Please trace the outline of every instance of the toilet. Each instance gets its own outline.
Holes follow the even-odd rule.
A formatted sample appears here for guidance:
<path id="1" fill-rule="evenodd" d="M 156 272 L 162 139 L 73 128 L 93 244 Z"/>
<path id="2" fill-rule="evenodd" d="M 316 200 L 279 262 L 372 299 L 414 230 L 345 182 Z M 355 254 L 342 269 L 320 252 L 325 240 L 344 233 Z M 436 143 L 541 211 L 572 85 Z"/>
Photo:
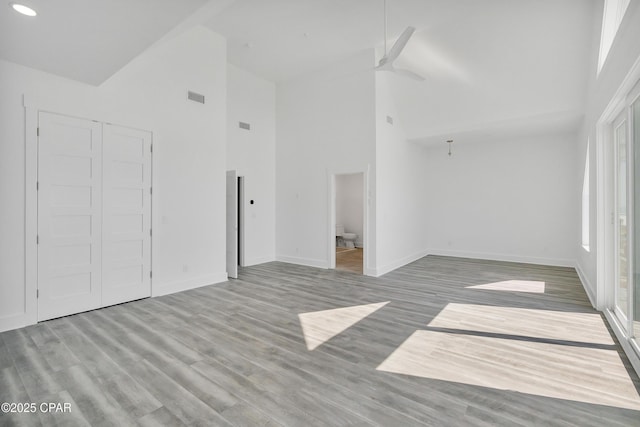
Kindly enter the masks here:
<path id="1" fill-rule="evenodd" d="M 355 233 L 344 232 L 342 235 L 342 240 L 343 238 L 346 247 L 349 248 L 355 248 L 355 239 L 357 238 L 357 234 Z"/>
<path id="2" fill-rule="evenodd" d="M 336 236 L 338 244 L 337 246 L 343 246 L 349 248 L 355 248 L 355 240 L 358 234 L 345 232 L 344 226 L 340 225 L 336 225 Z"/>

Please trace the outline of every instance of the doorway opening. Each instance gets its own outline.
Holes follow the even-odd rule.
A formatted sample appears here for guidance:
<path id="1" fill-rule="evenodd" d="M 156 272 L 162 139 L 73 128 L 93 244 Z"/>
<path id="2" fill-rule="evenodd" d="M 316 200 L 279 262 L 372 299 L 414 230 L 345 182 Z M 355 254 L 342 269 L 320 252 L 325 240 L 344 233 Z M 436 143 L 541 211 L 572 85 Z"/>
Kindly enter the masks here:
<path id="1" fill-rule="evenodd" d="M 241 267 L 245 265 L 244 257 L 244 251 L 245 247 L 244 240 L 245 229 L 244 224 L 244 188 L 245 176 L 238 176 L 237 179 L 237 222 L 238 226 L 237 233 L 238 248 L 237 255 L 237 265 Z"/>
<path id="2" fill-rule="evenodd" d="M 244 229 L 244 188 L 245 180 L 243 176 L 238 176 L 237 170 L 231 170 L 226 172 L 226 258 L 227 276 L 230 278 L 238 278 L 238 266 L 244 266 L 244 255 L 245 249 L 244 240 L 245 236 Z"/>
<path id="3" fill-rule="evenodd" d="M 365 174 L 359 171 L 358 173 L 333 174 L 333 240 L 332 267 L 338 270 L 348 271 L 359 274 L 363 274 L 364 266 L 365 226 L 365 202 L 366 198 L 365 187 Z"/>

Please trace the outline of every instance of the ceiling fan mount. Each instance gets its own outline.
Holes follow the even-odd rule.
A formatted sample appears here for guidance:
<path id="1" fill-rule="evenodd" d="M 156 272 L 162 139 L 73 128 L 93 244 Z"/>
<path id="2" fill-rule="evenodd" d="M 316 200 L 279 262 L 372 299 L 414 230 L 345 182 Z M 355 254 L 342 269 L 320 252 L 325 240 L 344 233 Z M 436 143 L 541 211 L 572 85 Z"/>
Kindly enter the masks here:
<path id="1" fill-rule="evenodd" d="M 399 56 L 401 54 L 407 43 L 415 31 L 415 28 L 411 26 L 407 27 L 396 41 L 389 51 L 387 51 L 387 13 L 386 0 L 384 0 L 384 41 L 385 51 L 384 55 L 380 60 L 378 64 L 375 68 L 376 71 L 389 71 L 420 81 L 425 81 L 424 77 L 410 70 L 396 68 L 393 63 Z"/>

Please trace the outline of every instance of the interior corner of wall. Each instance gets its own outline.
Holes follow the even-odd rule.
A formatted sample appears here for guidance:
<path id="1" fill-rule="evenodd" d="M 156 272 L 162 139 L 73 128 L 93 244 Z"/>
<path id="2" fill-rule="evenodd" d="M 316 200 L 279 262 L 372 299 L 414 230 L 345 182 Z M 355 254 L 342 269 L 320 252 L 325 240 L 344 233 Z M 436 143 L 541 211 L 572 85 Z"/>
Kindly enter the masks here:
<path id="1" fill-rule="evenodd" d="M 581 283 L 593 308 L 597 309 L 597 300 L 596 289 L 592 284 L 588 277 L 584 272 L 579 262 L 576 262 L 574 267 Z"/>

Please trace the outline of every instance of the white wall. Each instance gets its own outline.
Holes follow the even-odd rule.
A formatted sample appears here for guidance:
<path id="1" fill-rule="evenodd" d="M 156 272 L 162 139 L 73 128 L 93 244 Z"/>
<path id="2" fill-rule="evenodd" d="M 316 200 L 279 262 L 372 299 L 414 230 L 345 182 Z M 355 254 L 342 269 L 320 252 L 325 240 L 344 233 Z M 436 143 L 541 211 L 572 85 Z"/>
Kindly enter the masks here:
<path id="1" fill-rule="evenodd" d="M 422 84 L 387 72 L 379 72 L 375 74 L 376 80 L 376 177 L 377 249 L 377 262 L 376 275 L 381 275 L 426 255 L 427 244 L 425 234 L 429 224 L 425 216 L 425 205 L 431 196 L 425 184 L 426 150 L 420 145 L 407 141 L 401 116 L 397 111 L 392 82 L 396 80 L 406 80 L 417 85 Z M 387 116 L 392 118 L 393 124 L 388 123 Z"/>
<path id="2" fill-rule="evenodd" d="M 375 176 L 375 110 L 374 53 L 372 49 L 321 71 L 278 85 L 276 95 L 276 139 L 276 255 L 279 260 L 323 267 L 330 266 L 329 251 L 330 238 L 334 233 L 329 224 L 329 213 L 328 174 L 333 173 L 352 173 L 370 170 L 370 177 Z M 364 243 L 370 248 L 364 261 L 365 272 L 375 263 L 375 232 L 371 227 L 375 220 L 373 209 L 370 209 L 369 241 Z M 369 190 L 370 208 L 375 192 L 374 182 L 370 182 Z"/>
<path id="3" fill-rule="evenodd" d="M 224 39 L 201 27 L 196 27 L 141 55 L 99 88 L 67 80 L 0 60 L 0 237 L 0 331 L 35 322 L 35 312 L 26 310 L 26 302 L 36 295 L 25 295 L 25 216 L 34 212 L 25 212 L 25 184 L 31 196 L 35 182 L 25 182 L 25 162 L 35 162 L 33 158 L 25 159 L 25 110 L 23 106 L 23 94 L 29 107 L 151 130 L 154 138 L 153 201 L 153 295 L 225 281 L 225 234 L 226 44 Z M 205 106 L 186 100 L 187 89 L 206 95 Z"/>
<path id="4" fill-rule="evenodd" d="M 583 166 L 576 152 L 576 137 L 572 134 L 557 134 L 553 135 L 525 136 L 519 138 L 480 142 L 472 141 L 452 147 L 452 156 L 448 157 L 446 144 L 428 149 L 428 160 L 424 166 L 427 174 L 424 184 L 428 191 L 427 204 L 428 241 L 430 253 L 479 258 L 569 266 L 573 266 L 575 258 L 575 243 L 579 237 L 577 224 L 580 218 L 576 188 L 576 169 Z"/>
<path id="5" fill-rule="evenodd" d="M 364 197 L 363 198 L 364 174 L 345 174 L 336 176 L 336 225 L 340 225 L 344 226 L 345 232 L 356 233 L 357 235 L 355 242 L 356 247 L 362 247 L 363 243 Z"/>
<path id="6" fill-rule="evenodd" d="M 592 32 L 594 36 L 591 59 L 589 64 L 590 78 L 586 116 L 578 144 L 579 155 L 583 160 L 588 139 L 590 143 L 590 181 L 591 185 L 590 222 L 590 251 L 586 251 L 582 248 L 580 238 L 575 243 L 578 252 L 577 259 L 577 268 L 581 276 L 583 283 L 592 297 L 596 297 L 597 289 L 597 257 L 598 241 L 602 236 L 597 235 L 597 206 L 596 191 L 597 185 L 596 124 L 633 65 L 640 57 L 640 2 L 631 2 L 624 17 L 605 63 L 599 75 L 596 76 L 597 64 L 597 58 L 602 20 L 602 5 L 600 5 L 594 23 Z M 577 179 L 582 180 L 581 170 Z M 604 295 L 597 295 L 598 299 L 602 299 Z"/>
<path id="7" fill-rule="evenodd" d="M 227 170 L 237 170 L 240 176 L 244 176 L 245 184 L 245 198 L 244 202 L 245 216 L 245 265 L 252 265 L 275 260 L 275 87 L 273 83 L 251 74 L 228 63 L 227 68 Z M 240 129 L 239 122 L 250 123 L 250 130 Z M 250 200 L 254 200 L 254 204 L 250 204 Z"/>

